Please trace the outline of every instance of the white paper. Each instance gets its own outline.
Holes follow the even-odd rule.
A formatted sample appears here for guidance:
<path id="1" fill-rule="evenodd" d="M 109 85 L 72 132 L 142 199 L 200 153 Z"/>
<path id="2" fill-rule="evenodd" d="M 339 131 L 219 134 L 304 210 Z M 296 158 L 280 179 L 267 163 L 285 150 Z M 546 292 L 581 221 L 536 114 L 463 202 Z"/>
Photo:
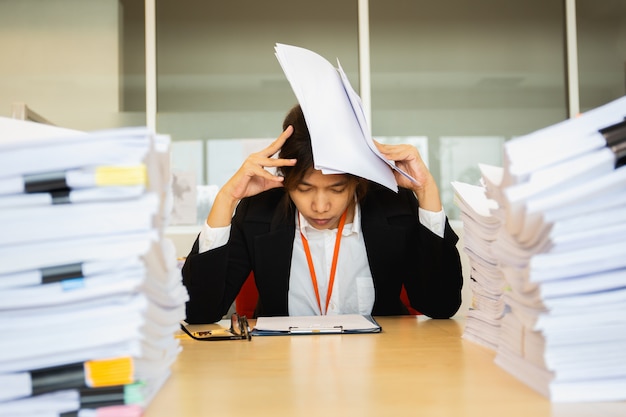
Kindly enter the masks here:
<path id="1" fill-rule="evenodd" d="M 122 165 L 135 164 L 142 161 L 148 154 L 153 136 L 146 128 L 128 128 L 70 135 L 66 136 L 42 136 L 21 140 L 12 135 L 17 129 L 2 129 L 4 123 L 0 124 L 0 178 L 27 173 L 41 173 L 57 171 L 80 167 L 104 165 Z M 12 128 L 21 127 L 23 123 L 29 126 L 28 122 L 19 122 L 16 126 L 10 123 Z"/>
<path id="2" fill-rule="evenodd" d="M 113 233 L 101 236 L 90 236 L 71 239 L 60 239 L 53 242 L 36 240 L 19 245 L 16 244 L 1 248 L 4 261 L 0 263 L 0 274 L 7 274 L 31 270 L 50 266 L 70 264 L 84 261 L 100 259 L 112 259 L 144 254 L 150 246 L 151 242 L 158 238 L 153 229 L 129 233 Z M 36 258 L 31 255 L 37 253 Z"/>
<path id="3" fill-rule="evenodd" d="M 0 381 L 10 382 L 1 375 L 112 357 L 132 356 L 137 363 L 135 378 L 146 384 L 146 402 L 154 395 L 180 351 L 179 342 L 174 336 L 184 315 L 188 295 L 182 281 L 171 242 L 163 238 L 163 231 L 168 219 L 168 202 L 171 197 L 169 159 L 170 136 L 153 134 L 146 128 L 125 128 L 89 133 L 0 119 L 0 329 L 9 336 L 0 339 Z M 146 166 L 148 184 L 128 187 L 100 187 L 95 180 L 94 167 L 111 165 Z M 67 204 L 54 204 L 48 192 L 24 194 L 24 176 L 28 174 L 62 172 L 70 189 Z M 32 414 L 39 409 L 49 413 L 65 400 L 65 393 L 56 391 L 45 396 L 29 397 L 14 401 L 0 401 L 0 414 L 10 408 L 11 415 Z M 75 265 L 81 266 L 64 271 L 82 275 L 43 284 L 44 268 Z M 63 412 L 75 410 L 79 405 L 68 402 Z M 0 395 L 17 395 L 5 389 Z"/>
<path id="4" fill-rule="evenodd" d="M 143 266 L 143 263 L 137 255 L 128 257 L 109 259 L 100 259 L 93 261 L 79 262 L 80 270 L 83 277 L 88 277 L 98 275 L 106 272 L 121 271 L 131 268 L 138 268 Z M 0 290 L 17 287 L 23 287 L 42 284 L 44 270 L 40 269 L 29 269 L 22 271 L 6 274 L 0 274 Z M 60 263 L 55 265 L 50 265 L 50 267 L 64 266 L 69 264 Z"/>
<path id="5" fill-rule="evenodd" d="M 309 330 L 312 332 L 322 329 L 330 329 L 340 327 L 345 331 L 366 331 L 379 329 L 379 327 L 362 315 L 354 315 L 350 314 L 346 315 L 303 316 L 258 317 L 254 328 L 255 330 L 277 332 L 289 332 L 293 327 L 302 330 Z"/>
<path id="6" fill-rule="evenodd" d="M 126 200 L 118 202 L 100 202 L 46 206 L 17 207 L 0 211 L 0 246 L 7 245 L 21 244 L 31 241 L 40 241 L 76 238 L 128 232 L 129 233 L 153 229 L 153 217 L 158 209 L 158 196 L 154 194 L 144 194 L 138 199 Z"/>
<path id="7" fill-rule="evenodd" d="M 530 134 L 510 140 L 504 145 L 505 159 L 508 164 L 507 171 L 508 179 L 517 178 L 525 179 L 530 173 L 547 166 L 604 147 L 606 143 L 604 138 L 597 130 L 623 121 L 626 111 L 626 96 L 599 107 L 586 112 L 576 118 L 567 120 L 539 130 Z M 503 180 L 508 184 L 507 179 Z"/>
<path id="8" fill-rule="evenodd" d="M 145 187 L 141 186 L 137 186 L 121 187 L 113 186 L 111 187 L 97 187 L 91 188 L 73 189 L 68 192 L 67 198 L 68 202 L 73 204 L 93 202 L 100 202 L 116 200 L 118 201 L 131 199 L 140 197 L 145 191 Z M 53 205 L 56 202 L 51 193 L 44 192 L 23 194 L 23 187 L 20 188 L 11 190 L 11 195 L 5 195 L 0 198 L 0 209 L 5 209 L 17 207 Z M 0 190 L 0 195 L 5 190 Z M 0 179 L 0 183 L 5 182 Z M 0 184 L 1 189 L 3 184 Z M 71 187 L 73 185 L 67 184 Z"/>
<path id="9" fill-rule="evenodd" d="M 344 74 L 324 58 L 309 50 L 289 45 L 277 44 L 275 49 L 277 58 L 302 108 L 311 137 L 315 168 L 327 173 L 348 173 L 372 180 L 397 192 L 397 184 L 389 163 L 377 151 L 370 135 L 370 129 L 360 104 L 360 100 L 353 90 Z"/>
<path id="10" fill-rule="evenodd" d="M 626 115 L 626 96 L 585 114 L 508 142 L 504 146 L 504 168 L 480 165 L 485 192 L 482 196 L 479 189 L 472 190 L 481 198 L 491 198 L 498 204 L 497 208 L 483 208 L 482 212 L 502 221 L 494 237 L 481 220 L 490 218 L 476 213 L 481 205 L 469 199 L 469 186 L 457 186 L 458 202 L 463 211 L 465 251 L 471 260 L 475 311 L 468 315 L 466 338 L 489 346 L 489 335 L 477 335 L 478 331 L 488 332 L 485 318 L 500 311 L 498 301 L 504 302 L 496 347 L 496 363 L 554 402 L 626 400 L 626 237 L 626 167 L 614 168 L 615 157 L 599 130 L 623 120 Z M 497 298 L 499 272 L 505 284 L 501 299 Z"/>

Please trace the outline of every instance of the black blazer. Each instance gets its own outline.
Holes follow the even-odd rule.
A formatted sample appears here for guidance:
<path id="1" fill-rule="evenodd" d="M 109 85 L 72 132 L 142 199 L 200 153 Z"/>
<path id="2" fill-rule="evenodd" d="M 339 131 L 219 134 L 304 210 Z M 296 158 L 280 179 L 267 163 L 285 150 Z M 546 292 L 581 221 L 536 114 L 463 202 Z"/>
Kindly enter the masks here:
<path id="1" fill-rule="evenodd" d="M 439 237 L 421 224 L 418 218 L 418 203 L 412 191 L 403 188 L 397 193 L 372 182 L 361 204 L 361 227 L 375 289 L 375 299 L 372 315 L 397 315 L 409 313 L 399 298 L 404 283 L 412 307 L 431 318 L 449 318 L 457 311 L 461 303 L 462 276 L 460 259 L 456 245 L 458 238 L 446 220 L 444 238 Z M 187 322 L 192 323 L 211 323 L 220 320 L 230 307 L 250 272 L 253 271 L 259 295 L 256 316 L 288 316 L 288 289 L 295 228 L 295 207 L 288 201 L 284 188 L 278 188 L 241 200 L 232 221 L 230 236 L 227 245 L 199 254 L 197 238 L 182 268 L 183 282 L 191 296 L 186 306 Z"/>

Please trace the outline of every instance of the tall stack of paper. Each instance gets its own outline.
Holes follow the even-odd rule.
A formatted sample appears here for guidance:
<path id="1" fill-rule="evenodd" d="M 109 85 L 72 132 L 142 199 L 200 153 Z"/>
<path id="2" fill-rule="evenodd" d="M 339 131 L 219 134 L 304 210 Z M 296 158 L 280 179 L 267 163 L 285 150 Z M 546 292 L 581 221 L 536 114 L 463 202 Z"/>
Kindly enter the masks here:
<path id="1" fill-rule="evenodd" d="M 188 297 L 177 268 L 174 246 L 162 236 L 171 208 L 169 169 L 169 137 L 154 134 L 145 128 L 132 128 L 84 133 L 26 122 L 0 118 L 0 333 L 0 415 L 57 415 L 91 409 L 126 415 L 139 415 L 168 376 L 170 366 L 181 349 L 174 335 L 184 315 L 184 304 Z"/>
<path id="2" fill-rule="evenodd" d="M 500 320 L 504 313 L 503 295 L 505 283 L 503 275 L 492 249 L 502 222 L 494 213 L 498 208 L 497 202 L 487 196 L 488 182 L 483 180 L 483 185 L 479 186 L 458 182 L 452 182 L 455 195 L 455 202 L 461 210 L 460 216 L 464 229 L 463 250 L 468 256 L 471 270 L 470 274 L 472 294 L 472 303 L 470 308 L 467 312 L 463 337 L 494 350 L 497 348 L 500 328 Z"/>
<path id="3" fill-rule="evenodd" d="M 504 293 L 507 312 L 502 319 L 496 358 L 496 363 L 555 402 L 626 400 L 626 166 L 623 166 L 626 146 L 626 96 L 578 117 L 512 140 L 504 145 L 504 164 L 501 182 L 492 196 L 498 204 L 503 223 L 491 248 L 510 290 Z"/>

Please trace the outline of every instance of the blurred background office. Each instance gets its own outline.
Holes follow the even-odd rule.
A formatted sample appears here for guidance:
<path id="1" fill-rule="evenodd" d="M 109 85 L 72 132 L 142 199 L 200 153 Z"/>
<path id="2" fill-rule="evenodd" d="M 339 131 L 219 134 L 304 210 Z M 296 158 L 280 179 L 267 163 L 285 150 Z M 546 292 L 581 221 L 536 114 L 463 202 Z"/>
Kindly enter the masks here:
<path id="1" fill-rule="evenodd" d="M 294 95 L 274 55 L 275 42 L 298 45 L 317 52 L 335 64 L 338 59 L 370 113 L 373 136 L 382 141 L 412 142 L 420 148 L 440 185 L 447 214 L 454 220 L 458 215 L 449 181 L 478 182 L 477 162 L 501 165 L 501 143 L 610 101 L 626 93 L 626 2 L 622 0 L 252 0 L 0 0 L 0 116 L 15 116 L 25 105 L 29 112 L 57 125 L 82 130 L 149 124 L 173 138 L 172 167 L 180 171 L 179 192 L 196 187 L 199 207 L 245 155 L 263 146 L 261 142 L 277 137 L 285 113 L 295 102 Z M 182 224 L 203 220 L 189 211 L 176 220 Z"/>

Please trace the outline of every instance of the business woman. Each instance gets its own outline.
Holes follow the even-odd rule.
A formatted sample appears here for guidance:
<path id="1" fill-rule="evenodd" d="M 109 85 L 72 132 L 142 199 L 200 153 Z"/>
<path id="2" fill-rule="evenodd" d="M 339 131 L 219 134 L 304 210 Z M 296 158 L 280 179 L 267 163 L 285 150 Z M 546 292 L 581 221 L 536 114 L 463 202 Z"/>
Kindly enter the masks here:
<path id="1" fill-rule="evenodd" d="M 409 313 L 400 299 L 401 288 L 406 288 L 411 307 L 432 318 L 450 318 L 461 305 L 462 276 L 460 260 L 456 245 L 458 238 L 449 225 L 442 206 L 437 185 L 414 146 L 375 144 L 383 155 L 417 180 L 417 184 L 394 172 L 399 188 L 397 193 L 365 179 L 348 174 L 324 174 L 314 168 L 311 140 L 300 106 L 294 106 L 285 117 L 282 134 L 266 149 L 250 155 L 235 174 L 219 191 L 206 221 L 183 266 L 183 281 L 190 295 L 186 310 L 188 323 L 211 323 L 220 320 L 228 310 L 249 274 L 253 270 L 259 295 L 255 316 L 346 314 L 396 315 Z M 265 169 L 275 167 L 275 174 Z"/>

